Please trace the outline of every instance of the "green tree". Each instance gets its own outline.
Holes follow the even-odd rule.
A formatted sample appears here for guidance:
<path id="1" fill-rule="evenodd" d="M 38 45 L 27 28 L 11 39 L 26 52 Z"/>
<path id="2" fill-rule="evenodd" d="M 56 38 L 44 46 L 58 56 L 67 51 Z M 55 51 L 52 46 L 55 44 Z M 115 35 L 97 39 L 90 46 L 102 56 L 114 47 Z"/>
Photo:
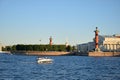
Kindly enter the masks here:
<path id="1" fill-rule="evenodd" d="M 12 47 L 12 51 L 16 51 L 16 45 L 13 45 Z"/>
<path id="2" fill-rule="evenodd" d="M 33 51 L 33 49 L 32 45 L 26 45 L 26 50 L 29 51 Z"/>
<path id="3" fill-rule="evenodd" d="M 70 51 L 72 49 L 70 48 L 72 47 L 68 46 L 67 49 L 65 45 L 51 45 L 53 46 L 49 45 L 29 45 L 17 44 L 19 45 L 14 45 L 12 46 L 12 50 L 23 51 L 67 51 L 65 50 Z"/>

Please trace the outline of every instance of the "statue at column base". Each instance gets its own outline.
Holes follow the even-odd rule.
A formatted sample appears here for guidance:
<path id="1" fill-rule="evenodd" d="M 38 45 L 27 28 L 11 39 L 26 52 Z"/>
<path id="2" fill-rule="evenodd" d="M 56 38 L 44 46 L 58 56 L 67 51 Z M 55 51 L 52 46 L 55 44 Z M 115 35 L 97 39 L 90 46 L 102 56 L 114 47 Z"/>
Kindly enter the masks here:
<path id="1" fill-rule="evenodd" d="M 100 52 L 100 48 L 95 48 L 95 52 Z"/>

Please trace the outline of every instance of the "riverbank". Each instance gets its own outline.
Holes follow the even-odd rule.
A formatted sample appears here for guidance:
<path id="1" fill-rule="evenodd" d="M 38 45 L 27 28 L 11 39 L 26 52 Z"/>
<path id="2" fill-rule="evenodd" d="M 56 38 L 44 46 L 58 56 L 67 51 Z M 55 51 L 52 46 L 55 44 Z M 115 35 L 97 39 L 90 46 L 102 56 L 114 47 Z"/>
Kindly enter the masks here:
<path id="1" fill-rule="evenodd" d="M 15 54 L 28 55 L 32 55 L 45 56 L 57 56 L 70 55 L 74 55 L 74 53 L 73 52 L 69 52 L 59 51 L 13 51 L 10 53 Z"/>
<path id="2" fill-rule="evenodd" d="M 103 56 L 109 56 L 107 57 L 112 56 L 112 57 L 115 56 L 120 56 L 120 52 L 105 52 L 99 51 L 101 52 L 90 52 L 89 51 L 88 56 L 99 56 L 103 57 L 101 56 L 105 57 Z"/>
<path id="3" fill-rule="evenodd" d="M 120 52 L 101 52 L 103 51 L 99 52 L 88 52 L 84 53 L 80 52 L 72 52 L 58 51 L 13 51 L 9 52 L 7 51 L 5 51 L 0 53 L 4 53 L 12 54 L 23 55 L 28 55 L 41 56 L 89 56 L 98 57 L 96 56 L 101 57 L 107 57 L 105 56 L 110 57 L 117 57 L 115 56 L 120 57 Z"/>
<path id="4" fill-rule="evenodd" d="M 8 51 L 0 51 L 0 53 L 6 53 L 10 54 L 12 52 Z"/>

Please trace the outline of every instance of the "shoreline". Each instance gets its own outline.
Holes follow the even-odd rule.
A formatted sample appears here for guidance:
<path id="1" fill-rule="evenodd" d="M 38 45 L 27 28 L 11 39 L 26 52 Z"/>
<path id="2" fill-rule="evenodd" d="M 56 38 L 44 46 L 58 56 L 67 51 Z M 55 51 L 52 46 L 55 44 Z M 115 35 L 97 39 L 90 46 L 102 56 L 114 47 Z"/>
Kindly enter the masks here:
<path id="1" fill-rule="evenodd" d="M 74 53 L 72 52 L 58 51 L 11 51 L 12 54 L 16 54 L 27 55 L 32 55 L 45 56 L 57 56 L 70 55 L 74 55 Z"/>
<path id="2" fill-rule="evenodd" d="M 120 57 L 120 52 L 101 52 L 103 51 L 98 52 L 94 51 L 95 52 L 88 52 L 84 53 L 80 52 L 72 52 L 58 51 L 1 51 L 0 53 L 11 54 L 21 55 L 25 55 L 38 56 L 82 56 L 95 57 Z"/>
<path id="3" fill-rule="evenodd" d="M 89 51 L 88 56 L 99 57 L 120 57 L 120 52 L 105 52 L 99 51 L 101 52 L 90 52 Z"/>

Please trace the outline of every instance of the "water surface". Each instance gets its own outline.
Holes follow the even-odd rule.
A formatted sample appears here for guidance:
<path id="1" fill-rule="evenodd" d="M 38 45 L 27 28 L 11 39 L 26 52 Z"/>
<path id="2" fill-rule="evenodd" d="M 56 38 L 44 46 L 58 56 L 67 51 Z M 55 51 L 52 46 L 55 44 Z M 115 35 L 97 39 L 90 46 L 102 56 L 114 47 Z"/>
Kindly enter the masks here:
<path id="1" fill-rule="evenodd" d="M 96 57 L 78 56 L 48 56 L 48 57 L 53 59 L 54 60 L 52 64 L 37 64 L 36 59 L 39 57 L 37 56 L 32 56 L 18 55 L 2 54 L 1 52 L 0 57 L 0 80 L 120 80 L 120 57 Z"/>

